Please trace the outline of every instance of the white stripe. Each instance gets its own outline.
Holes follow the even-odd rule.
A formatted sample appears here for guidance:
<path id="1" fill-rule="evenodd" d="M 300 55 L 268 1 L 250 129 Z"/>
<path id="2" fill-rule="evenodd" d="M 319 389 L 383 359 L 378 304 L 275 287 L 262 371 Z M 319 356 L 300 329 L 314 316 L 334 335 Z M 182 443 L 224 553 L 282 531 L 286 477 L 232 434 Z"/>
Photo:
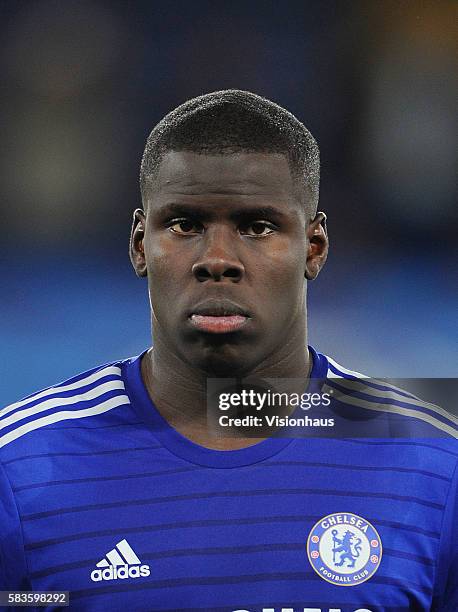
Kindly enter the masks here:
<path id="1" fill-rule="evenodd" d="M 423 400 L 417 397 L 413 394 L 393 385 L 381 380 L 353 371 L 347 369 L 342 366 L 329 357 L 327 357 L 328 361 L 332 363 L 332 365 L 342 373 L 348 374 L 362 379 L 371 379 L 371 381 L 377 384 L 383 385 L 396 392 L 399 392 L 404 398 L 407 392 L 411 397 L 416 399 L 422 402 Z M 336 378 L 341 379 L 345 377 L 341 374 L 337 374 L 329 370 L 328 371 L 328 378 Z"/>
<path id="2" fill-rule="evenodd" d="M 120 375 L 121 371 L 119 367 L 110 366 L 94 373 L 74 383 L 66 385 L 53 387 L 42 391 L 28 398 L 12 404 L 0 410 L 0 415 L 6 414 L 20 407 L 42 398 L 61 392 L 69 391 L 80 388 L 108 375 Z"/>
<path id="3" fill-rule="evenodd" d="M 105 559 L 103 559 L 95 565 L 98 567 L 108 567 L 109 565 L 108 561 Z"/>
<path id="4" fill-rule="evenodd" d="M 368 386 L 362 381 L 356 381 L 345 379 L 341 379 L 338 384 L 353 390 L 373 396 L 376 398 L 384 398 L 396 401 L 401 401 L 410 405 L 418 409 L 423 407 L 439 414 L 457 425 L 458 425 L 458 418 L 449 412 L 434 404 L 422 400 L 418 398 L 413 399 L 390 390 L 386 391 L 379 390 Z M 358 388 L 357 385 L 362 385 L 362 389 Z M 383 381 L 377 381 L 381 384 L 384 384 Z M 365 400 L 369 402 L 371 400 Z"/>
<path id="5" fill-rule="evenodd" d="M 126 565 L 126 561 L 122 558 L 116 549 L 114 549 L 109 552 L 106 555 L 107 558 L 113 566 Z"/>
<path id="6" fill-rule="evenodd" d="M 140 560 L 126 540 L 126 539 L 121 540 L 116 546 L 121 552 L 129 564 L 141 564 Z"/>
<path id="7" fill-rule="evenodd" d="M 79 419 L 88 416 L 92 416 L 106 412 L 121 405 L 130 403 L 127 395 L 122 395 L 110 399 L 97 406 L 85 409 L 74 411 L 65 411 L 54 413 L 45 417 L 40 418 L 30 422 L 0 437 L 0 448 L 12 441 L 31 431 L 35 430 L 50 424 L 64 420 Z"/>
<path id="8" fill-rule="evenodd" d="M 328 356 L 326 356 L 329 362 L 337 369 L 341 372 L 350 375 L 360 378 L 369 378 L 369 376 L 363 374 L 358 372 L 349 370 L 345 368 L 336 362 Z M 328 378 L 341 378 L 342 376 L 333 372 L 328 369 Z"/>
<path id="9" fill-rule="evenodd" d="M 30 408 L 19 411 L 10 416 L 0 420 L 0 430 L 29 416 L 57 407 L 61 407 L 97 398 L 107 392 L 118 389 L 126 390 L 122 380 L 115 380 L 100 385 L 83 394 L 69 397 L 51 399 Z"/>
<path id="10" fill-rule="evenodd" d="M 418 411 L 391 405 L 372 404 L 366 401 L 343 394 L 343 399 L 339 400 L 345 403 L 350 404 L 370 410 L 382 412 L 394 413 L 415 418 L 426 422 L 458 439 L 458 433 L 456 429 L 443 423 L 437 419 L 431 416 Z M 335 390 L 325 384 L 322 389 L 326 389 L 328 393 L 334 394 Z"/>

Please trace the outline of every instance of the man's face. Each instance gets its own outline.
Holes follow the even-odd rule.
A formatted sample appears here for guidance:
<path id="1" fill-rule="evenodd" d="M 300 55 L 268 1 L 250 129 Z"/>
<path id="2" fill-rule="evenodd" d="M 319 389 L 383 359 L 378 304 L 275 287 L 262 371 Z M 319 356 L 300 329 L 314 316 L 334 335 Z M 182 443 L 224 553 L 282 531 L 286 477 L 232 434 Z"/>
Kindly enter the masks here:
<path id="1" fill-rule="evenodd" d="M 164 156 L 150 195 L 145 220 L 137 211 L 132 242 L 134 251 L 133 260 L 138 273 L 142 265 L 148 277 L 152 317 L 154 344 L 162 343 L 189 364 L 214 375 L 231 376 L 238 372 L 245 372 L 271 360 L 305 327 L 305 304 L 304 277 L 307 259 L 307 207 L 299 198 L 286 157 L 278 154 L 243 153 L 223 155 L 207 155 L 188 152 L 170 152 Z"/>

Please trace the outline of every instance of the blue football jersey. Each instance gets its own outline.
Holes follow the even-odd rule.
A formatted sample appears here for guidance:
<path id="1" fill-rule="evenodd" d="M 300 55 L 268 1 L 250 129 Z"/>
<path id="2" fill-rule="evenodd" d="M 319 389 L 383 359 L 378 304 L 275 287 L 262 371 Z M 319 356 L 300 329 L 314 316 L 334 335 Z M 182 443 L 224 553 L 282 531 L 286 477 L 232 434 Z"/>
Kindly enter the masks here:
<path id="1" fill-rule="evenodd" d="M 458 611 L 457 490 L 457 445 L 454 418 L 400 390 L 367 381 L 310 347 L 313 364 L 311 377 L 330 390 L 335 414 L 342 417 L 347 409 L 388 415 L 386 436 L 352 437 L 355 420 L 343 437 L 272 437 L 244 449 L 228 451 L 211 450 L 195 444 L 170 427 L 153 404 L 141 379 L 140 356 L 98 367 L 0 410 L 0 591 L 70 591 L 70 610 L 86 612 L 126 611 L 189 612 L 347 612 Z M 406 436 L 388 436 L 396 426 Z M 57 604 L 34 609 L 60 609 Z M 360 384 L 356 393 L 348 385 Z"/>

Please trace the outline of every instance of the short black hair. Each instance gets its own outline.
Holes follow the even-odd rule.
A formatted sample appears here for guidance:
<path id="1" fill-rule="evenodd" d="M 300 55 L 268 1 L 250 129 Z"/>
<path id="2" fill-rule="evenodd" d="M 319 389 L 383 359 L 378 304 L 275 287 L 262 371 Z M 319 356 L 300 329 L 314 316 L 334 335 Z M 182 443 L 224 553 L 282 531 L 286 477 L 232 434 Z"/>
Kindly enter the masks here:
<path id="1" fill-rule="evenodd" d="M 301 180 L 300 188 L 308 189 L 311 197 L 310 208 L 311 217 L 315 216 L 318 204 L 320 165 L 318 145 L 309 131 L 294 115 L 275 103 L 256 94 L 246 91 L 231 89 L 209 93 L 189 100 L 170 112 L 154 127 L 147 140 L 141 164 L 140 177 L 140 185 L 144 206 L 148 199 L 148 188 L 152 185 L 164 154 L 171 151 L 188 151 L 203 154 L 227 154 L 239 152 L 278 153 L 283 154 L 287 157 L 293 178 Z"/>

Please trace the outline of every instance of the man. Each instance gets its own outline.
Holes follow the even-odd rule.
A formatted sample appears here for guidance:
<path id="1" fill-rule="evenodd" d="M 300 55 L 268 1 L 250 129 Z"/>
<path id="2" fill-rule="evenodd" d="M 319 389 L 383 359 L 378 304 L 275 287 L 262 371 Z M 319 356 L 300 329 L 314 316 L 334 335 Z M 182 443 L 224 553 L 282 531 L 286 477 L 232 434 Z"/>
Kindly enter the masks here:
<path id="1" fill-rule="evenodd" d="M 319 152 L 313 137 L 294 116 L 270 101 L 245 91 L 227 90 L 190 100 L 167 115 L 154 129 L 147 142 L 141 168 L 142 210 L 135 210 L 129 253 L 137 276 L 148 278 L 154 347 L 137 357 L 97 368 L 3 409 L 0 422 L 1 492 L 0 586 L 5 590 L 70 591 L 71 610 L 239 611 L 306 610 L 456 610 L 456 479 L 456 435 L 450 415 L 397 389 L 365 380 L 307 345 L 306 284 L 317 277 L 326 260 L 328 241 L 324 213 L 318 212 Z M 303 421 L 311 433 L 292 439 L 279 427 L 255 439 L 252 428 L 238 429 L 239 435 L 228 437 L 208 426 L 206 389 L 209 378 L 284 380 L 291 395 L 301 387 L 333 399 L 318 410 L 328 417 L 321 436 L 313 434 L 314 420 Z M 325 428 L 333 421 L 358 437 L 341 439 Z M 379 436 L 360 438 L 357 426 L 362 420 Z"/>

